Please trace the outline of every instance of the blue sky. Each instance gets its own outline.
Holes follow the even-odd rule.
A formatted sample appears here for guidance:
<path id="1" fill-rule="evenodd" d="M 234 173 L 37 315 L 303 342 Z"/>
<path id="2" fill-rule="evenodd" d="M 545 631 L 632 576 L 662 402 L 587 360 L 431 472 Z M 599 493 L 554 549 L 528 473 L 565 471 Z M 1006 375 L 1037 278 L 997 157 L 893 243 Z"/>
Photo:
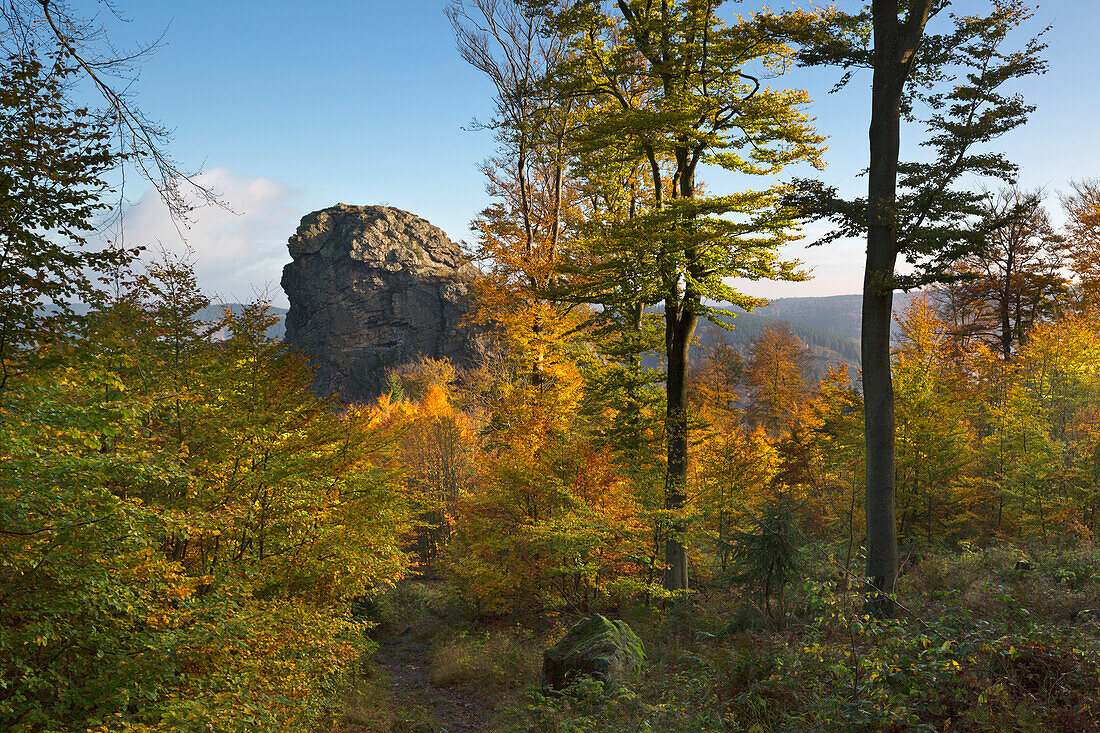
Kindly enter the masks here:
<path id="1" fill-rule="evenodd" d="M 186 0 L 117 0 L 129 23 L 109 22 L 112 37 L 122 45 L 155 39 L 166 28 L 165 45 L 144 67 L 135 91 L 143 110 L 175 131 L 171 152 L 185 168 L 202 168 L 238 214 L 199 211 L 188 238 L 197 258 L 201 282 L 223 296 L 244 298 L 270 284 L 277 302 L 285 302 L 277 285 L 287 239 L 304 213 L 336 203 L 386 203 L 412 211 L 446 230 L 454 240 L 469 238 L 467 223 L 488 202 L 477 166 L 493 149 L 489 133 L 464 131 L 470 121 L 490 114 L 490 85 L 458 58 L 441 0 Z M 1092 0 L 1039 0 L 1035 29 L 1051 23 L 1048 74 L 1018 87 L 1038 109 L 1027 126 L 1002 139 L 1002 146 L 1021 167 L 1021 184 L 1046 187 L 1056 209 L 1056 193 L 1068 180 L 1100 176 L 1100 150 L 1095 133 L 1100 112 L 1100 83 L 1094 69 L 1100 5 Z M 838 96 L 825 94 L 837 76 L 829 70 L 806 70 L 791 76 L 788 84 L 805 86 L 817 100 L 812 109 L 821 131 L 830 136 L 826 180 L 852 191 L 864 185 L 855 175 L 866 163 L 869 76 L 858 80 Z M 809 283 L 745 285 L 753 293 L 774 297 L 858 292 L 862 275 L 862 244 L 853 241 L 807 251 L 796 245 L 788 252 L 813 266 L 817 278 Z M 178 236 L 151 196 L 135 185 L 130 192 L 135 205 L 128 222 L 128 238 L 178 247 Z M 956 0 L 959 11 L 984 8 L 985 0 Z M 79 0 L 73 5 L 96 10 L 94 0 Z M 770 3 L 775 10 L 794 4 L 785 0 Z M 719 176 L 711 187 L 717 193 L 724 182 Z M 743 12 L 758 7 L 744 2 Z"/>

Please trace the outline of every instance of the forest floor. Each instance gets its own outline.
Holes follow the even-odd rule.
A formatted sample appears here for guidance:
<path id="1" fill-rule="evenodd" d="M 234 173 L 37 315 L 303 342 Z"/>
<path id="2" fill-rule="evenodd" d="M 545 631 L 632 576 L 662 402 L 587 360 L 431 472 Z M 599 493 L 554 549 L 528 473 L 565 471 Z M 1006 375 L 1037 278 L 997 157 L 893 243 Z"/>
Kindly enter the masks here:
<path id="1" fill-rule="evenodd" d="M 751 588 L 715 582 L 698 588 L 687 601 L 662 608 L 634 605 L 596 609 L 626 620 L 643 639 L 648 660 L 643 673 L 629 685 L 610 691 L 588 683 L 561 695 L 548 695 L 539 685 L 541 653 L 579 617 L 562 612 L 490 617 L 479 616 L 449 584 L 409 580 L 375 599 L 368 615 L 376 624 L 370 633 L 376 647 L 345 697 L 340 733 L 639 733 L 768 733 L 839 730 L 866 733 L 886 731 L 1100 731 L 1100 550 L 1090 546 L 1033 550 L 994 546 L 978 550 L 926 552 L 903 576 L 902 612 L 896 618 L 876 620 L 865 614 L 863 594 L 838 586 L 832 562 L 807 563 L 806 578 L 786 592 L 778 614 L 765 615 Z"/>
<path id="2" fill-rule="evenodd" d="M 390 679 L 394 710 L 402 711 L 409 718 L 396 720 L 390 725 L 393 733 L 403 728 L 409 728 L 411 733 L 428 733 L 476 733 L 484 730 L 485 702 L 452 688 L 442 687 L 434 683 L 429 673 L 428 640 L 437 633 L 438 620 L 422 619 L 413 626 L 406 627 L 396 636 L 383 639 L 371 662 Z"/>
<path id="3" fill-rule="evenodd" d="M 365 662 L 346 696 L 342 723 L 339 729 L 340 733 L 478 733 L 489 730 L 486 722 L 493 712 L 490 702 L 449 679 L 439 680 L 438 645 L 455 632 L 442 617 L 420 599 L 433 593 L 433 584 L 409 580 L 398 593 L 405 601 L 382 611 L 383 619 L 372 634 L 378 648 Z"/>

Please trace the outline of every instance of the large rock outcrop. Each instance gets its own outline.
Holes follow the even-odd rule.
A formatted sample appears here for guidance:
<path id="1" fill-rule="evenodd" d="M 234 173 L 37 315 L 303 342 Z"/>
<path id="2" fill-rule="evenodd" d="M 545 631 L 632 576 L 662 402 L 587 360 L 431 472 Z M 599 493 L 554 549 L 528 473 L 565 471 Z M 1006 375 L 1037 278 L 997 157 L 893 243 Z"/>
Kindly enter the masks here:
<path id="1" fill-rule="evenodd" d="M 335 394 L 347 402 L 372 398 L 382 390 L 387 368 L 407 364 L 425 356 L 449 359 L 459 367 L 477 357 L 481 347 L 477 334 L 460 324 L 467 310 L 469 287 L 479 273 L 441 229 L 406 211 L 386 206 L 338 205 L 306 215 L 288 245 L 293 261 L 284 267 L 282 284 L 291 304 L 286 320 L 286 342 L 310 356 L 317 369 L 315 386 L 320 393 Z"/>

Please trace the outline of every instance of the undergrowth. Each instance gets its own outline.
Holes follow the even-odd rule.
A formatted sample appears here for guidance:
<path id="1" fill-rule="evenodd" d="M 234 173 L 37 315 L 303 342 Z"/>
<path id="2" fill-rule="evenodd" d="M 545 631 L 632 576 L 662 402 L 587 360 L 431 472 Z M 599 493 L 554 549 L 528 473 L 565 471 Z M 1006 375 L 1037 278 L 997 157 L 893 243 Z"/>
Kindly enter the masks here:
<path id="1" fill-rule="evenodd" d="M 907 566 L 894 618 L 877 620 L 864 612 L 862 596 L 839 581 L 827 562 L 788 588 L 785 623 L 760 609 L 759 597 L 745 586 L 704 584 L 689 599 L 660 608 L 641 605 L 617 609 L 644 641 L 648 659 L 644 674 L 631 684 L 608 689 L 586 678 L 564 693 L 546 691 L 539 683 L 541 651 L 562 635 L 574 618 L 474 618 L 446 587 L 399 587 L 377 603 L 388 616 L 379 622 L 390 629 L 430 617 L 434 619 L 424 655 L 432 682 L 441 688 L 461 690 L 484 701 L 490 711 L 486 731 L 568 733 L 858 731 L 1100 731 L 1100 616 L 1093 605 L 1100 596 L 1100 556 L 1090 547 L 1064 549 L 964 548 L 927 553 Z M 374 699 L 364 694 L 348 702 L 361 708 L 400 702 Z"/>

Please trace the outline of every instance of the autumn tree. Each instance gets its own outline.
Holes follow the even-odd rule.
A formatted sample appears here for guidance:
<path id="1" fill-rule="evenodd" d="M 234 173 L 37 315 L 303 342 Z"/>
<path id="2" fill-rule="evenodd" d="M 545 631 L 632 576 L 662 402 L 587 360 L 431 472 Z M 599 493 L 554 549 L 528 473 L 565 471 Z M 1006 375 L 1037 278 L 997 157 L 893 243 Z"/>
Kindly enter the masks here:
<path id="1" fill-rule="evenodd" d="M 744 358 L 736 349 L 723 341 L 718 340 L 702 345 L 697 354 L 697 365 L 689 375 L 688 396 L 693 416 L 712 430 L 720 432 L 741 421 L 744 415 L 741 399 L 741 388 L 745 370 Z"/>
<path id="2" fill-rule="evenodd" d="M 1084 180 L 1071 183 L 1071 191 L 1062 197 L 1062 204 L 1067 216 L 1066 226 L 1069 243 L 1070 266 L 1076 278 L 1077 299 L 1086 309 L 1095 307 L 1100 300 L 1100 180 Z"/>
<path id="3" fill-rule="evenodd" d="M 711 433 L 700 443 L 697 460 L 700 470 L 697 491 L 692 503 L 700 518 L 699 526 L 695 530 L 715 549 L 721 571 L 727 571 L 732 556 L 736 534 L 771 495 L 770 483 L 777 470 L 777 453 L 775 447 L 763 430 L 747 430 L 739 425 L 730 425 L 724 430 Z"/>
<path id="4" fill-rule="evenodd" d="M 1048 535 L 1057 494 L 1049 489 L 1057 484 L 1059 446 L 1052 438 L 1048 427 L 1042 419 L 1035 392 L 1025 384 L 1013 378 L 1005 384 L 1001 396 L 990 407 L 993 429 L 983 441 L 986 474 L 997 486 L 999 504 L 997 514 L 997 528 L 1019 530 L 1020 526 L 1036 526 L 1045 541 Z"/>
<path id="5" fill-rule="evenodd" d="M 209 730 L 311 730 L 331 717 L 334 700 L 325 692 L 345 676 L 360 653 L 348 611 L 351 598 L 399 577 L 406 561 L 397 540 L 409 527 L 408 509 L 387 472 L 376 467 L 386 447 L 374 422 L 356 408 L 338 414 L 310 391 L 311 373 L 303 361 L 265 333 L 274 319 L 261 301 L 204 326 L 189 305 L 205 300 L 193 291 L 193 271 L 179 263 L 152 268 L 124 297 L 99 303 L 89 316 L 87 326 L 40 368 L 11 383 L 0 413 L 0 641 L 0 676 L 12 682 L 0 688 L 0 726 L 11 729 L 145 730 L 193 725 Z M 166 318 L 173 311 L 189 321 Z"/>
<path id="6" fill-rule="evenodd" d="M 130 263 L 135 253 L 116 248 L 96 249 L 88 246 L 87 237 L 96 227 L 96 219 L 108 208 L 103 199 L 109 188 L 104 176 L 120 162 L 110 145 L 110 124 L 86 108 L 73 104 L 66 91 L 76 70 L 60 49 L 44 59 L 33 53 L 13 54 L 0 63 L 0 189 L 4 203 L 0 210 L 0 393 L 5 387 L 29 347 L 70 330 L 74 322 L 73 301 L 92 301 L 98 286 L 95 275 Z"/>
<path id="7" fill-rule="evenodd" d="M 89 304 L 97 298 L 98 277 L 125 277 L 124 270 L 137 253 L 121 246 L 121 237 L 95 248 L 88 239 L 108 219 L 110 194 L 116 196 L 113 214 L 118 224 L 127 169 L 149 182 L 176 219 L 184 219 L 197 203 L 216 203 L 218 197 L 179 168 L 166 150 L 170 132 L 144 115 L 131 96 L 136 68 L 157 49 L 157 42 L 120 54 L 97 18 L 86 18 L 68 0 L 13 0 L 5 6 L 0 27 L 0 188 L 4 202 L 0 219 L 0 392 L 4 389 L 18 362 L 29 354 L 26 347 L 73 330 L 73 303 Z M 81 85 L 92 93 L 80 98 L 75 90 Z M 106 4 L 109 13 L 119 15 L 113 4 Z"/>
<path id="8" fill-rule="evenodd" d="M 392 393 L 383 395 L 377 411 L 386 413 L 385 421 L 386 430 L 393 435 L 396 446 L 391 467 L 404 485 L 410 501 L 420 516 L 416 532 L 416 552 L 421 563 L 434 571 L 442 568 L 440 561 L 450 540 L 456 507 L 476 478 L 479 459 L 474 422 L 454 405 L 456 372 L 448 362 L 427 358 L 398 370 L 403 400 Z"/>
<path id="9" fill-rule="evenodd" d="M 897 458 L 899 531 L 904 537 L 922 534 L 929 543 L 944 529 L 957 527 L 970 518 L 977 502 L 975 493 L 965 480 L 968 470 L 974 462 L 973 433 L 966 416 L 974 409 L 953 389 L 949 342 L 945 328 L 926 298 L 921 297 L 912 301 L 904 313 L 897 317 L 899 332 L 893 358 L 897 415 Z"/>
<path id="10" fill-rule="evenodd" d="M 801 109 L 808 100 L 805 92 L 776 90 L 764 82 L 783 67 L 790 51 L 752 16 L 727 26 L 718 17 L 719 2 L 708 0 L 659 4 L 623 0 L 610 7 L 594 0 L 565 3 L 532 2 L 551 17 L 554 29 L 570 39 L 570 56 L 557 75 L 569 96 L 593 99 L 604 111 L 597 133 L 609 142 L 633 141 L 647 166 L 649 198 L 645 214 L 622 222 L 595 258 L 599 267 L 572 297 L 585 302 L 614 303 L 623 301 L 622 283 L 632 283 L 628 297 L 635 302 L 663 307 L 665 356 L 667 365 L 665 429 L 667 469 L 665 491 L 666 507 L 675 514 L 685 503 L 689 445 L 687 399 L 689 350 L 699 320 L 715 314 L 709 302 L 726 301 L 750 308 L 762 302 L 734 290 L 725 281 L 730 277 L 799 279 L 795 263 L 780 261 L 775 248 L 793 238 L 791 212 L 780 205 L 781 187 L 720 196 L 705 196 L 695 176 L 704 160 L 746 175 L 768 175 L 795 161 L 818 162 L 820 141 Z M 687 561 L 682 522 L 675 522 L 666 547 L 666 587 L 671 590 L 687 589 Z"/>
<path id="11" fill-rule="evenodd" d="M 779 480 L 799 494 L 808 514 L 833 533 L 839 543 L 838 562 L 842 562 L 845 587 L 852 575 L 851 569 L 863 531 L 861 506 L 864 493 L 864 461 L 863 435 L 860 417 L 862 413 L 862 397 L 843 367 L 829 370 L 808 399 L 799 424 L 795 431 L 779 444 L 780 462 Z"/>
<path id="12" fill-rule="evenodd" d="M 809 359 L 809 350 L 786 325 L 768 327 L 753 340 L 750 346 L 750 355 L 744 376 L 744 382 L 749 391 L 749 399 L 746 416 L 750 424 L 763 427 L 772 437 L 779 437 L 793 426 L 807 392 L 804 376 L 804 371 Z"/>
<path id="13" fill-rule="evenodd" d="M 865 407 L 867 550 L 867 576 L 872 587 L 889 595 L 894 590 L 897 571 L 894 396 L 890 358 L 893 291 L 940 280 L 947 266 L 975 246 L 975 235 L 966 222 L 979 215 L 980 194 L 957 187 L 960 182 L 973 174 L 1011 181 L 1016 167 L 1001 154 L 976 149 L 1024 123 L 1032 108 L 1020 96 L 1004 92 L 1006 83 L 1045 71 L 1042 41 L 1036 36 L 1018 50 L 1006 49 L 1009 35 L 1034 14 L 1022 0 L 993 0 L 988 15 L 949 13 L 950 0 L 872 0 L 858 12 L 828 11 L 817 16 L 780 16 L 804 23 L 801 62 L 808 65 L 835 65 L 846 71 L 838 87 L 847 83 L 859 68 L 872 70 L 867 196 L 846 200 L 824 185 L 800 201 L 808 215 L 828 217 L 840 226 L 829 238 L 866 235 L 867 247 L 863 296 L 861 345 Z M 920 122 L 927 132 L 921 144 L 933 151 L 930 160 L 904 163 L 900 158 L 902 120 Z M 899 274 L 896 269 L 899 256 L 914 267 L 910 274 Z M 929 112 L 918 120 L 920 108 Z"/>
<path id="14" fill-rule="evenodd" d="M 453 538 L 448 554 L 448 572 L 485 613 L 517 610 L 537 603 L 584 608 L 613 592 L 616 584 L 624 584 L 629 591 L 638 587 L 628 581 L 638 579 L 645 551 L 643 530 L 630 482 L 616 469 L 609 451 L 595 447 L 567 421 L 569 429 L 561 430 L 536 411 L 516 416 L 505 442 L 491 444 L 482 458 L 478 483 L 462 494 L 455 508 Z"/>
<path id="15" fill-rule="evenodd" d="M 566 145 L 574 114 L 572 101 L 552 94 L 546 86 L 546 75 L 560 60 L 565 50 L 561 38 L 545 32 L 545 22 L 514 0 L 459 0 L 448 5 L 447 11 L 463 59 L 487 76 L 494 86 L 494 117 L 484 125 L 494 132 L 498 146 L 496 154 L 482 165 L 492 202 L 473 223 L 480 236 L 475 258 L 485 263 L 486 275 L 476 285 L 476 319 L 492 326 L 494 335 L 510 358 L 522 361 L 532 387 L 538 388 L 548 381 L 555 362 L 565 357 L 566 339 L 578 323 L 570 307 L 546 295 L 551 291 L 565 234 L 566 211 L 571 205 L 572 192 L 567 177 Z"/>
<path id="16" fill-rule="evenodd" d="M 637 247 L 629 233 L 634 222 L 649 211 L 652 204 L 647 162 L 636 134 L 610 134 L 603 122 L 617 110 L 615 104 L 595 96 L 574 97 L 579 115 L 570 142 L 570 166 L 577 192 L 577 206 L 573 211 L 571 243 L 560 264 L 565 288 L 572 293 L 588 291 L 594 282 L 604 295 L 600 307 L 590 312 L 586 339 L 601 356 L 586 367 L 589 403 L 602 411 L 606 420 L 595 425 L 627 460 L 632 472 L 654 472 L 652 442 L 660 439 L 663 428 L 654 424 L 654 418 L 664 413 L 664 396 L 659 388 L 665 377 L 664 370 L 646 363 L 645 356 L 659 350 L 663 342 L 663 326 L 660 315 L 647 308 L 647 281 L 642 267 L 619 271 L 615 282 L 606 281 L 607 249 Z M 625 80 L 625 93 L 634 100 L 644 95 L 648 84 L 640 77 Z M 558 93 L 571 94 L 568 86 Z"/>
<path id="17" fill-rule="evenodd" d="M 1014 188 L 988 194 L 978 226 L 981 236 L 977 251 L 960 259 L 949 270 L 961 278 L 942 287 L 949 292 L 940 298 L 962 332 L 961 337 L 993 339 L 1004 359 L 1010 359 L 1014 348 L 1024 342 L 1031 327 L 1037 323 L 1057 315 L 1068 295 L 1068 284 L 1061 273 L 1065 257 L 1064 237 L 1056 233 L 1042 202 L 1041 191 L 1027 192 Z"/>

